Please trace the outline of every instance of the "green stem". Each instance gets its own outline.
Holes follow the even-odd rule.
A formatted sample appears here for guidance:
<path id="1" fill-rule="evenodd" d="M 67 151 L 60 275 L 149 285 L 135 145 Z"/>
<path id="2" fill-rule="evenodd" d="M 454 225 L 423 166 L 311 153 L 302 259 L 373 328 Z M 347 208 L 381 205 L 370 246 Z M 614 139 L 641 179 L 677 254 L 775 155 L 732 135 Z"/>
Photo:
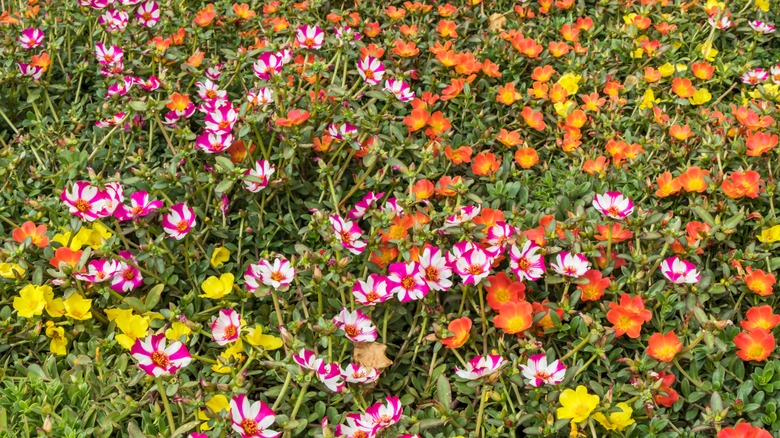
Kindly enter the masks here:
<path id="1" fill-rule="evenodd" d="M 482 420 L 484 412 L 485 402 L 487 391 L 487 386 L 483 386 L 480 397 L 480 404 L 478 412 L 477 420 L 475 429 L 477 438 L 481 437 L 481 432 Z"/>
<path id="2" fill-rule="evenodd" d="M 169 425 L 170 431 L 171 435 L 176 429 L 175 423 L 173 417 L 170 407 L 169 402 L 162 383 L 161 379 L 159 377 L 155 379 L 159 394 L 163 403 Z"/>
<path id="3" fill-rule="evenodd" d="M 281 390 L 277 398 L 272 407 L 272 411 L 276 411 L 282 401 L 283 401 L 292 379 L 292 373 L 288 371 L 287 376 L 284 382 Z"/>

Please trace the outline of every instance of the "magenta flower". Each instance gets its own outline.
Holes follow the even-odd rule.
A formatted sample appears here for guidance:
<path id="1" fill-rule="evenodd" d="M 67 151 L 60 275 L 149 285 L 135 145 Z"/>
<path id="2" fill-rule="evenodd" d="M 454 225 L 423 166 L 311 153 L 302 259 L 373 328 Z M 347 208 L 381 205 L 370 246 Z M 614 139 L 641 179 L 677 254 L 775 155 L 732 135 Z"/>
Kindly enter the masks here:
<path id="1" fill-rule="evenodd" d="M 343 438 L 374 438 L 378 429 L 374 424 L 373 418 L 365 414 L 362 415 L 358 413 L 351 413 L 346 415 L 346 424 L 341 424 L 337 425 L 335 430 L 336 436 Z"/>
<path id="2" fill-rule="evenodd" d="M 370 274 L 366 280 L 357 280 L 353 286 L 352 291 L 355 298 L 355 301 L 364 306 L 371 306 L 386 301 L 391 295 L 388 290 L 388 286 L 386 278 L 378 274 Z"/>
<path id="3" fill-rule="evenodd" d="M 680 259 L 677 255 L 666 259 L 661 263 L 660 268 L 661 271 L 664 276 L 673 283 L 678 284 L 688 284 L 700 282 L 700 276 L 694 264 L 686 260 Z"/>
<path id="4" fill-rule="evenodd" d="M 383 90 L 392 93 L 399 101 L 403 102 L 407 102 L 413 100 L 415 95 L 411 90 L 408 84 L 401 80 L 392 78 L 386 80 Z"/>
<path id="5" fill-rule="evenodd" d="M 123 59 L 123 53 L 122 49 L 115 45 L 106 48 L 103 43 L 99 42 L 95 44 L 95 50 L 94 54 L 97 60 L 101 65 L 108 66 L 121 66 Z"/>
<path id="6" fill-rule="evenodd" d="M 513 244 L 510 249 L 510 266 L 519 281 L 527 280 L 531 281 L 535 281 L 542 277 L 546 270 L 543 256 L 537 253 L 542 248 L 532 240 L 527 240 L 521 250 Z"/>
<path id="7" fill-rule="evenodd" d="M 123 32 L 127 26 L 129 17 L 126 11 L 111 9 L 99 17 L 99 22 L 105 29 L 109 33 Z"/>
<path id="8" fill-rule="evenodd" d="M 464 253 L 455 261 L 454 268 L 455 272 L 460 275 L 464 284 L 478 284 L 481 280 L 485 278 L 490 274 L 490 270 L 493 260 L 485 251 L 478 247 L 474 248 Z"/>
<path id="9" fill-rule="evenodd" d="M 163 229 L 172 238 L 179 240 L 185 237 L 196 223 L 196 217 L 193 209 L 192 209 L 183 203 L 179 203 L 174 205 L 167 214 L 163 216 L 162 223 Z"/>
<path id="10" fill-rule="evenodd" d="M 325 35 L 323 30 L 317 26 L 305 25 L 299 27 L 296 31 L 296 42 L 301 46 L 311 50 L 315 50 L 321 48 L 323 44 Z"/>
<path id="11" fill-rule="evenodd" d="M 217 344 L 221 346 L 237 341 L 239 338 L 241 330 L 241 315 L 233 309 L 223 309 L 219 311 L 219 315 L 212 321 L 211 327 L 213 339 Z"/>
<path id="12" fill-rule="evenodd" d="M 379 379 L 380 372 L 373 368 L 366 368 L 359 364 L 355 363 L 351 363 L 344 368 L 342 368 L 342 375 L 345 379 L 347 383 L 354 383 L 365 384 L 374 382 Z"/>
<path id="13" fill-rule="evenodd" d="M 140 24 L 148 28 L 155 26 L 158 21 L 160 17 L 160 9 L 156 1 L 152 0 L 148 0 L 140 5 L 137 10 L 137 17 Z"/>
<path id="14" fill-rule="evenodd" d="M 396 295 L 399 301 L 406 302 L 423 298 L 430 291 L 424 276 L 424 273 L 417 262 L 403 263 L 405 262 L 396 262 L 389 265 L 387 280 L 390 293 Z"/>
<path id="15" fill-rule="evenodd" d="M 139 270 L 133 266 L 123 261 L 119 261 L 117 269 L 114 273 L 111 280 L 111 289 L 119 293 L 125 293 L 134 290 L 142 284 L 143 280 L 143 276 Z M 118 256 L 135 264 L 135 260 L 132 254 L 128 251 L 120 251 Z"/>
<path id="16" fill-rule="evenodd" d="M 233 430 L 239 434 L 243 438 L 277 438 L 281 433 L 269 429 L 275 421 L 275 414 L 268 405 L 261 401 L 257 401 L 253 403 L 243 394 L 239 394 L 231 399 L 230 404 L 230 412 Z"/>
<path id="17" fill-rule="evenodd" d="M 445 228 L 453 227 L 461 225 L 462 223 L 471 221 L 475 217 L 479 214 L 481 210 L 481 205 L 475 206 L 461 206 L 456 214 L 449 216 L 446 220 L 443 226 Z"/>
<path id="18" fill-rule="evenodd" d="M 362 232 L 357 223 L 344 220 L 334 213 L 329 216 L 329 220 L 332 229 L 337 240 L 341 243 L 342 247 L 356 255 L 362 253 L 366 247 L 366 243 L 361 240 Z"/>
<path id="19" fill-rule="evenodd" d="M 330 391 L 338 393 L 342 390 L 345 384 L 344 378 L 341 374 L 341 370 L 339 365 L 334 363 L 327 363 L 322 359 L 318 359 L 315 361 L 316 369 L 316 374 L 318 378 Z"/>
<path id="20" fill-rule="evenodd" d="M 32 49 L 37 47 L 41 45 L 43 41 L 45 36 L 43 31 L 37 28 L 27 28 L 22 31 L 19 36 L 18 39 L 21 47 L 25 49 Z"/>
<path id="21" fill-rule="evenodd" d="M 344 331 L 347 338 L 354 342 L 372 342 L 376 340 L 377 336 L 376 329 L 370 318 L 358 309 L 351 313 L 344 307 L 338 315 L 334 317 L 333 322 L 336 326 Z"/>
<path id="22" fill-rule="evenodd" d="M 598 211 L 607 216 L 614 219 L 624 219 L 632 213 L 634 209 L 634 202 L 629 198 L 624 196 L 619 192 L 606 192 L 605 194 L 597 195 L 593 199 L 592 204 Z"/>
<path id="23" fill-rule="evenodd" d="M 17 65 L 21 72 L 22 76 L 31 77 L 34 81 L 38 81 L 42 77 L 43 71 L 42 67 L 38 66 L 34 66 L 29 64 L 19 62 Z"/>
<path id="24" fill-rule="evenodd" d="M 495 258 L 502 254 L 508 241 L 514 233 L 515 229 L 511 226 L 502 221 L 499 221 L 489 228 L 487 229 L 485 242 L 488 246 L 485 250 L 491 258 Z"/>
<path id="25" fill-rule="evenodd" d="M 282 59 L 278 54 L 270 52 L 264 52 L 259 56 L 257 61 L 253 65 L 252 67 L 255 74 L 259 79 L 267 80 L 281 72 L 283 66 Z"/>
<path id="26" fill-rule="evenodd" d="M 529 380 L 529 384 L 535 387 L 538 387 L 544 384 L 558 384 L 562 382 L 565 376 L 566 366 L 562 364 L 558 359 L 549 364 L 547 362 L 547 358 L 545 354 L 537 354 L 530 356 L 527 364 L 520 367 L 525 378 Z"/>
<path id="27" fill-rule="evenodd" d="M 383 197 L 385 192 L 381 192 L 375 195 L 373 192 L 368 192 L 361 200 L 357 202 L 352 210 L 348 213 L 347 217 L 351 219 L 358 219 L 363 217 L 367 211 L 367 210 L 376 205 L 377 201 Z"/>
<path id="28" fill-rule="evenodd" d="M 452 285 L 451 277 L 452 275 L 452 270 L 447 260 L 446 256 L 440 248 L 426 245 L 423 249 L 419 257 L 419 263 L 425 282 L 430 289 L 436 291 L 447 291 Z"/>
<path id="29" fill-rule="evenodd" d="M 758 20 L 750 20 L 749 23 L 750 27 L 755 31 L 759 33 L 766 34 L 773 33 L 776 29 L 772 24 Z"/>
<path id="30" fill-rule="evenodd" d="M 765 70 L 761 68 L 756 68 L 746 72 L 739 79 L 744 83 L 752 85 L 756 85 L 765 82 L 769 77 L 769 73 Z"/>
<path id="31" fill-rule="evenodd" d="M 400 421 L 402 413 L 402 406 L 399 397 L 387 397 L 385 403 L 376 403 L 366 409 L 366 415 L 371 417 L 375 426 L 379 429 L 383 429 L 392 425 Z"/>
<path id="32" fill-rule="evenodd" d="M 227 97 L 227 91 L 219 89 L 219 86 L 207 78 L 203 83 L 199 81 L 195 83 L 197 89 L 197 93 L 199 97 L 203 100 L 208 101 L 212 101 L 216 100 L 221 101 L 226 101 Z"/>
<path id="33" fill-rule="evenodd" d="M 274 102 L 274 98 L 273 89 L 266 87 L 262 87 L 257 90 L 250 90 L 247 94 L 247 100 L 253 105 L 257 107 L 263 107 L 269 104 Z"/>
<path id="34" fill-rule="evenodd" d="M 260 287 L 260 283 L 278 290 L 288 287 L 293 281 L 295 274 L 295 268 L 291 266 L 290 262 L 284 258 L 278 257 L 272 262 L 265 260 L 261 260 L 256 264 L 250 264 L 244 274 L 245 285 L 250 293 L 254 293 L 255 290 Z"/>
<path id="35" fill-rule="evenodd" d="M 237 120 L 238 114 L 235 110 L 230 102 L 225 101 L 222 105 L 207 113 L 204 120 L 206 130 L 209 131 L 224 133 L 229 133 Z"/>
<path id="36" fill-rule="evenodd" d="M 353 125 L 346 122 L 340 125 L 338 124 L 330 124 L 328 128 L 328 132 L 334 139 L 342 141 L 347 140 L 353 140 L 357 138 L 358 134 L 357 128 Z"/>
<path id="37" fill-rule="evenodd" d="M 100 190 L 96 187 L 85 181 L 77 181 L 69 189 L 65 189 L 61 194 L 61 199 L 69 208 L 70 213 L 79 218 L 86 221 L 91 222 L 101 217 L 101 213 L 107 204 L 106 193 Z"/>
<path id="38" fill-rule="evenodd" d="M 301 367 L 308 370 L 312 371 L 316 371 L 319 365 L 317 362 L 318 360 L 314 352 L 310 350 L 305 349 L 301 349 L 299 353 L 293 355 L 293 360 Z"/>
<path id="39" fill-rule="evenodd" d="M 149 375 L 156 377 L 163 375 L 169 375 L 174 373 L 181 368 L 186 366 L 191 362 L 192 358 L 186 346 L 180 342 L 176 341 L 167 346 L 165 334 L 162 333 L 149 336 L 142 340 L 139 337 L 135 342 L 130 351 L 133 358 L 138 361 L 138 366 Z"/>
<path id="40" fill-rule="evenodd" d="M 114 216 L 120 221 L 137 220 L 148 215 L 161 208 L 162 208 L 163 204 L 161 200 L 151 200 L 147 191 L 137 191 L 130 196 L 130 205 L 129 207 L 121 203 L 114 212 Z"/>
<path id="41" fill-rule="evenodd" d="M 204 76 L 213 81 L 218 81 L 222 74 L 223 63 L 219 63 L 208 67 L 204 72 Z"/>
<path id="42" fill-rule="evenodd" d="M 771 79 L 774 84 L 780 84 L 780 64 L 771 67 L 770 70 Z"/>
<path id="43" fill-rule="evenodd" d="M 87 272 L 81 273 L 75 273 L 74 275 L 77 279 L 91 283 L 98 283 L 113 279 L 114 275 L 121 269 L 121 263 L 115 260 L 96 259 L 89 262 L 87 266 Z"/>
<path id="44" fill-rule="evenodd" d="M 577 254 L 565 251 L 563 251 L 556 255 L 556 261 L 550 264 L 554 271 L 561 275 L 576 278 L 583 276 L 589 270 L 590 265 L 586 257 L 581 254 Z"/>
<path id="45" fill-rule="evenodd" d="M 103 209 L 99 213 L 99 217 L 108 217 L 114 215 L 115 211 L 121 206 L 124 201 L 124 190 L 119 182 L 108 182 L 103 192 L 105 201 Z"/>
<path id="46" fill-rule="evenodd" d="M 269 177 L 275 172 L 275 168 L 269 161 L 263 160 L 257 160 L 253 169 L 249 169 L 244 173 L 245 177 L 243 181 L 245 187 L 249 192 L 256 193 L 258 192 L 267 186 L 269 181 Z"/>
<path id="47" fill-rule="evenodd" d="M 456 375 L 461 378 L 468 380 L 476 380 L 493 374 L 506 364 L 506 360 L 498 355 L 489 355 L 485 356 L 477 356 L 471 359 L 466 365 L 465 369 L 455 368 Z"/>
<path id="48" fill-rule="evenodd" d="M 209 154 L 219 153 L 228 149 L 233 144 L 233 135 L 228 132 L 206 131 L 197 137 L 195 147 Z"/>
<path id="49" fill-rule="evenodd" d="M 117 125 L 123 122 L 127 115 L 123 112 L 118 112 L 113 117 L 101 120 L 96 122 L 95 126 L 99 128 L 105 128 Z"/>
<path id="50" fill-rule="evenodd" d="M 406 213 L 402 206 L 399 205 L 396 197 L 392 197 L 387 199 L 385 203 L 381 208 L 381 212 L 391 212 L 398 216 L 402 216 Z"/>
<path id="51" fill-rule="evenodd" d="M 343 26 L 334 28 L 334 32 L 338 41 L 342 44 L 344 43 L 348 43 L 353 46 L 357 40 L 358 41 L 361 39 L 361 35 L 353 29 L 348 26 Z"/>
<path id="52" fill-rule="evenodd" d="M 378 58 L 371 56 L 362 57 L 358 62 L 357 67 L 359 75 L 362 77 L 366 84 L 371 85 L 376 85 L 380 83 L 385 73 L 385 68 Z"/>

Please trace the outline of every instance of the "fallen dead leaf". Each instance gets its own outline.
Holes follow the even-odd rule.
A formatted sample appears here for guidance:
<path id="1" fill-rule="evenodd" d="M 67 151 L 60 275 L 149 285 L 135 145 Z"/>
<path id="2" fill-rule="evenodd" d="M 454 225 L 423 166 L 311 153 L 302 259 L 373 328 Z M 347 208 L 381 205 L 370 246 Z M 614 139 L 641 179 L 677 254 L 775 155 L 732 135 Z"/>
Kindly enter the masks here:
<path id="1" fill-rule="evenodd" d="M 392 360 L 388 359 L 385 354 L 387 345 L 375 342 L 367 342 L 363 343 L 354 343 L 354 359 L 356 363 L 368 368 L 383 369 L 393 364 Z"/>
<path id="2" fill-rule="evenodd" d="M 495 14 L 490 15 L 488 21 L 488 29 L 492 31 L 503 31 L 506 24 L 506 18 L 503 14 L 497 13 L 493 13 Z"/>

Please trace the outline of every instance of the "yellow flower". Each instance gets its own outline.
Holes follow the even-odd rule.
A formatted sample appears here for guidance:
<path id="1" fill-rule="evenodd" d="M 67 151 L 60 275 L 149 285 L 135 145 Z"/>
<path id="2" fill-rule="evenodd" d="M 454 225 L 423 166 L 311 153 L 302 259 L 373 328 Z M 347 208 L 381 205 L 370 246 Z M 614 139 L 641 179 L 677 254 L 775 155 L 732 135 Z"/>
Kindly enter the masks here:
<path id="1" fill-rule="evenodd" d="M 0 263 L 0 277 L 8 279 L 15 279 L 17 275 L 20 277 L 24 275 L 25 271 L 19 264 L 4 263 Z"/>
<path id="2" fill-rule="evenodd" d="M 581 423 L 588 419 L 591 414 L 598 404 L 600 400 L 599 396 L 589 394 L 587 388 L 580 384 L 575 390 L 567 389 L 563 391 L 559 397 L 559 400 L 562 406 L 556 410 L 558 419 L 570 418 L 572 423 Z"/>
<path id="3" fill-rule="evenodd" d="M 64 328 L 55 326 L 49 321 L 46 328 L 45 333 L 47 337 L 51 338 L 50 346 L 49 347 L 51 352 L 58 355 L 65 355 L 67 352 L 67 338 L 65 337 Z"/>
<path id="4" fill-rule="evenodd" d="M 760 241 L 764 243 L 772 243 L 780 241 L 780 225 L 776 225 L 768 229 L 763 229 L 760 235 L 756 238 Z"/>
<path id="5" fill-rule="evenodd" d="M 674 74 L 675 69 L 673 65 L 672 64 L 667 62 L 667 63 L 659 67 L 658 68 L 659 72 L 661 73 L 662 77 L 668 77 Z"/>
<path id="6" fill-rule="evenodd" d="M 80 294 L 74 294 L 64 301 L 64 306 L 67 317 L 78 320 L 87 320 L 92 318 L 92 314 L 90 312 L 92 300 L 83 298 Z"/>
<path id="7" fill-rule="evenodd" d="M 210 419 L 204 409 L 199 409 L 197 415 L 197 419 L 203 421 L 204 421 L 199 427 L 201 431 L 207 431 L 212 429 L 212 427 L 207 423 Z"/>
<path id="8" fill-rule="evenodd" d="M 228 411 L 230 408 L 229 400 L 224 395 L 218 394 L 214 396 L 204 404 L 213 411 L 211 412 L 218 413 L 224 411 Z"/>
<path id="9" fill-rule="evenodd" d="M 721 10 L 725 10 L 726 6 L 724 2 L 719 1 L 715 0 L 708 0 L 705 5 L 704 8 L 708 10 L 713 9 L 711 8 L 717 7 L 721 9 Z"/>
<path id="10" fill-rule="evenodd" d="M 648 109 L 653 108 L 654 104 L 660 103 L 660 99 L 656 99 L 652 90 L 648 88 L 645 92 L 639 107 L 639 109 Z"/>
<path id="11" fill-rule="evenodd" d="M 82 245 L 82 241 L 75 238 L 71 239 L 72 232 L 64 230 L 60 233 L 54 235 L 51 241 L 60 243 L 63 247 L 67 247 L 72 250 L 79 250 Z"/>
<path id="12" fill-rule="evenodd" d="M 262 333 L 262 328 L 258 326 L 246 329 L 246 341 L 254 346 L 260 346 L 267 350 L 274 350 L 283 346 L 283 342 L 280 338 L 270 335 L 266 335 Z"/>
<path id="13" fill-rule="evenodd" d="M 230 257 L 230 252 L 227 248 L 221 247 L 217 247 L 214 251 L 211 256 L 210 261 L 211 266 L 215 268 L 221 267 L 225 262 L 229 261 Z"/>
<path id="14" fill-rule="evenodd" d="M 117 326 L 123 333 L 116 336 L 117 342 L 125 348 L 130 349 L 137 338 L 146 336 L 148 331 L 149 323 L 148 319 L 139 315 L 134 315 L 132 310 L 128 309 L 107 309 L 105 312 L 111 321 L 115 322 Z"/>
<path id="15" fill-rule="evenodd" d="M 635 13 L 630 13 L 628 14 L 623 16 L 624 23 L 627 25 L 629 25 L 633 24 L 634 20 L 634 18 L 638 15 Z"/>
<path id="16" fill-rule="evenodd" d="M 780 93 L 780 85 L 776 84 L 771 84 L 767 83 L 756 89 L 748 93 L 752 98 L 757 99 L 773 99 L 777 97 Z"/>
<path id="17" fill-rule="evenodd" d="M 239 362 L 243 360 L 244 356 L 241 354 L 245 352 L 241 339 L 239 338 L 236 342 L 232 343 L 221 355 L 226 359 L 233 358 L 237 359 Z"/>
<path id="18" fill-rule="evenodd" d="M 199 296 L 213 299 L 219 299 L 229 294 L 233 288 L 234 276 L 230 273 L 225 273 L 218 278 L 215 276 L 210 276 L 201 284 L 201 288 L 205 293 Z"/>
<path id="19" fill-rule="evenodd" d="M 189 339 L 189 336 L 192 332 L 190 328 L 185 324 L 181 322 L 177 321 L 171 324 L 171 327 L 166 330 L 165 333 L 166 338 L 173 341 L 177 341 L 183 336 L 185 336 L 185 341 Z"/>
<path id="20" fill-rule="evenodd" d="M 569 95 L 575 94 L 578 90 L 578 84 L 582 78 L 582 76 L 567 72 L 561 76 L 557 82 L 559 84 L 567 91 Z"/>
<path id="21" fill-rule="evenodd" d="M 769 10 L 769 1 L 767 0 L 756 0 L 755 3 L 757 9 L 759 9 L 764 12 L 768 12 Z"/>
<path id="22" fill-rule="evenodd" d="M 702 54 L 706 60 L 712 62 L 715 58 L 719 52 L 713 47 L 711 43 L 706 43 L 699 46 Z"/>
<path id="23" fill-rule="evenodd" d="M 698 88 L 692 97 L 688 98 L 689 102 L 693 105 L 700 105 L 706 103 L 710 101 L 712 97 L 709 91 L 705 88 Z"/>
<path id="24" fill-rule="evenodd" d="M 98 249 L 102 247 L 106 240 L 113 236 L 113 234 L 106 227 L 99 223 L 93 223 L 91 229 L 83 227 L 75 237 L 80 240 L 82 245 L 88 245 L 93 249 Z"/>
<path id="25" fill-rule="evenodd" d="M 557 114 L 561 117 L 565 117 L 573 110 L 575 105 L 573 101 L 569 100 L 563 102 L 558 102 L 554 104 L 554 108 Z"/>
<path id="26" fill-rule="evenodd" d="M 60 317 L 66 314 L 66 311 L 63 299 L 61 298 L 54 298 L 54 294 L 52 288 L 49 286 L 42 286 L 44 293 L 44 297 L 46 302 L 45 309 L 48 314 L 52 317 Z"/>
<path id="27" fill-rule="evenodd" d="M 610 413 L 608 417 L 601 413 L 600 412 L 593 415 L 593 418 L 598 422 L 606 429 L 612 431 L 616 430 L 621 431 L 627 427 L 634 423 L 634 421 L 631 417 L 633 412 L 632 408 L 629 407 L 627 403 L 622 402 L 615 405 L 622 410 Z"/>
<path id="28" fill-rule="evenodd" d="M 13 308 L 17 311 L 19 316 L 26 318 L 30 318 L 35 315 L 41 315 L 46 303 L 44 295 L 44 291 L 42 287 L 34 285 L 28 285 L 20 290 L 20 296 L 14 298 L 13 304 Z"/>

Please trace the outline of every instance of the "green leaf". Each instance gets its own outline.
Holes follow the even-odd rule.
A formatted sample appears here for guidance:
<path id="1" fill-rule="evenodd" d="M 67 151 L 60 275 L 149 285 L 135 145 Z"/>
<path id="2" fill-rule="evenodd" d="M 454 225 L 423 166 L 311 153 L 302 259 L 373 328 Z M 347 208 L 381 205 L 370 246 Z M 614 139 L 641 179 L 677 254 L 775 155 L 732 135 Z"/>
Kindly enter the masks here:
<path id="1" fill-rule="evenodd" d="M 217 165 L 221 167 L 223 169 L 229 172 L 231 172 L 236 168 L 230 159 L 224 156 L 217 156 L 215 159 Z"/>
<path id="2" fill-rule="evenodd" d="M 162 284 L 158 284 L 151 289 L 147 295 L 145 299 L 145 307 L 148 309 L 154 309 L 159 302 L 161 297 L 161 294 L 165 286 Z"/>

